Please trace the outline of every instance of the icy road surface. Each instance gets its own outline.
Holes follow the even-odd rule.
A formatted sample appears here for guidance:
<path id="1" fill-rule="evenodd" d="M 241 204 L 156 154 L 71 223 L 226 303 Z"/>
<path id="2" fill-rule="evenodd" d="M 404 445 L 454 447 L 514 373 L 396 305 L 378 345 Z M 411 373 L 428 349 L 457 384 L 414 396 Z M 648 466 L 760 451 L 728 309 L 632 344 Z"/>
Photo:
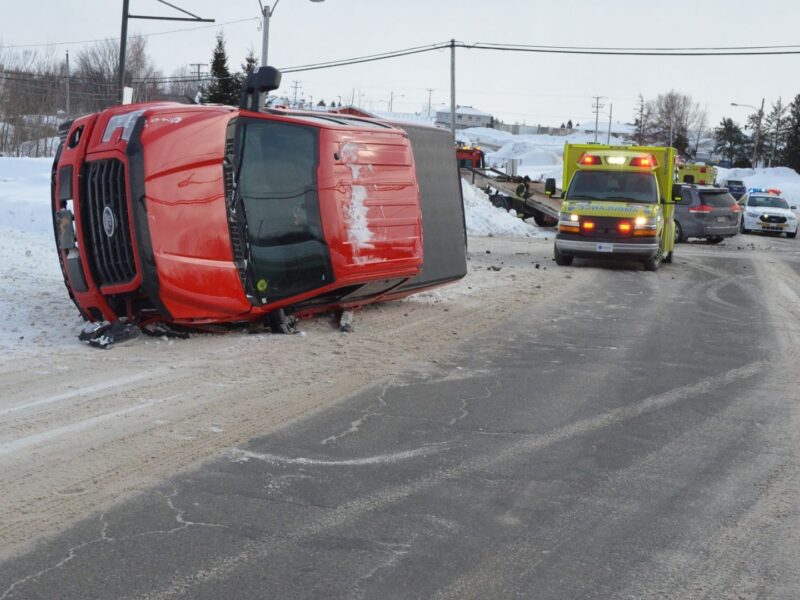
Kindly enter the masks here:
<path id="1" fill-rule="evenodd" d="M 340 334 L 323 320 L 307 323 L 304 337 L 230 335 L 171 342 L 144 340 L 111 351 L 65 348 L 4 362 L 0 376 L 0 484 L 4 490 L 0 512 L 0 599 L 41 598 L 441 598 L 451 599 L 524 598 L 796 598 L 800 585 L 800 376 L 800 255 L 798 241 L 750 235 L 716 245 L 680 244 L 675 263 L 650 274 L 633 264 L 576 262 L 572 268 L 555 268 L 549 260 L 552 241 L 471 239 L 470 275 L 463 283 L 419 299 L 364 311 L 353 334 Z"/>

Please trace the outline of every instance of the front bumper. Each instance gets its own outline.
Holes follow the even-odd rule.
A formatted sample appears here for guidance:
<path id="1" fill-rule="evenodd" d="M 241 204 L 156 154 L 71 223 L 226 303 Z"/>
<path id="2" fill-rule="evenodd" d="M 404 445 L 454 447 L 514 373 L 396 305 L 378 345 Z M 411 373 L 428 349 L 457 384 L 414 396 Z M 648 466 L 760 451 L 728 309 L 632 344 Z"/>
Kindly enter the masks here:
<path id="1" fill-rule="evenodd" d="M 556 238 L 555 243 L 557 249 L 563 254 L 580 257 L 625 257 L 648 258 L 658 254 L 659 244 L 657 239 L 647 243 L 614 242 L 569 240 Z"/>
<path id="2" fill-rule="evenodd" d="M 793 221 L 788 221 L 784 223 L 771 223 L 762 221 L 758 218 L 744 218 L 744 228 L 753 231 L 777 233 L 781 233 L 785 232 L 792 233 L 796 232 L 798 228 L 798 224 L 797 220 Z"/>

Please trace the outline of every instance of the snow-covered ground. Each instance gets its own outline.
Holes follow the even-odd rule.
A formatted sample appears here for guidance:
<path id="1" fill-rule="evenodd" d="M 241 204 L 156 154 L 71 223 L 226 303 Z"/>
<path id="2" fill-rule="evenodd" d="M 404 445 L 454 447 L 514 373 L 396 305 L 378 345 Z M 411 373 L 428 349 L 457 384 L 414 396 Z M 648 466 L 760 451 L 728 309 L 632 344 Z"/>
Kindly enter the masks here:
<path id="1" fill-rule="evenodd" d="M 81 325 L 81 320 L 67 293 L 55 250 L 49 206 L 51 159 L 9 158 L 0 157 L 0 352 L 19 352 L 36 353 L 43 347 L 77 346 L 76 333 Z M 486 236 L 515 236 L 533 238 L 547 237 L 536 226 L 526 223 L 508 211 L 493 206 L 484 193 L 465 181 L 463 185 L 469 235 Z"/>
<path id="2" fill-rule="evenodd" d="M 466 180 L 462 178 L 462 184 L 467 231 L 470 236 L 514 236 L 547 239 L 552 236 L 535 226 L 520 219 L 513 210 L 509 211 L 493 206 L 486 193 L 472 185 Z"/>

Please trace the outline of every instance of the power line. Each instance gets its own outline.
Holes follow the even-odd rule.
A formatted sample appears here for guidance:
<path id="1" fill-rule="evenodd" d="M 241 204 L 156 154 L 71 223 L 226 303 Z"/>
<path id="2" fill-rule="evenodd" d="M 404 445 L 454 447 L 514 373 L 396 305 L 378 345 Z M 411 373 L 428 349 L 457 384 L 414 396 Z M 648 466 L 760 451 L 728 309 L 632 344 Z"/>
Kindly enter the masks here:
<path id="1" fill-rule="evenodd" d="M 87 44 L 103 42 L 107 40 L 118 41 L 120 37 L 109 37 L 98 39 L 39 43 L 8 45 L 0 44 L 0 48 L 7 49 L 16 49 L 33 48 L 57 46 Z M 253 17 L 243 19 L 235 20 L 197 27 L 184 28 L 146 34 L 137 34 L 138 37 L 147 38 L 156 36 L 167 35 L 175 33 L 188 32 L 222 26 L 242 23 L 252 21 L 257 23 L 260 19 Z"/>

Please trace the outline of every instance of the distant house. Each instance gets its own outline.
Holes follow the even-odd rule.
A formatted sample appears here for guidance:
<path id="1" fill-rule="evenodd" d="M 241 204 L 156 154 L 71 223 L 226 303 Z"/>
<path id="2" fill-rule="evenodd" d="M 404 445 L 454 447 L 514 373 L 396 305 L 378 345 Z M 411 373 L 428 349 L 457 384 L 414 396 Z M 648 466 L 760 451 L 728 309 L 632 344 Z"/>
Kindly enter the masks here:
<path id="1" fill-rule="evenodd" d="M 490 114 L 472 107 L 466 106 L 456 106 L 456 129 L 463 129 L 473 127 L 492 127 L 494 123 L 494 117 Z M 451 113 L 449 106 L 443 106 L 436 109 L 435 124 L 438 126 L 448 128 L 450 127 Z"/>

